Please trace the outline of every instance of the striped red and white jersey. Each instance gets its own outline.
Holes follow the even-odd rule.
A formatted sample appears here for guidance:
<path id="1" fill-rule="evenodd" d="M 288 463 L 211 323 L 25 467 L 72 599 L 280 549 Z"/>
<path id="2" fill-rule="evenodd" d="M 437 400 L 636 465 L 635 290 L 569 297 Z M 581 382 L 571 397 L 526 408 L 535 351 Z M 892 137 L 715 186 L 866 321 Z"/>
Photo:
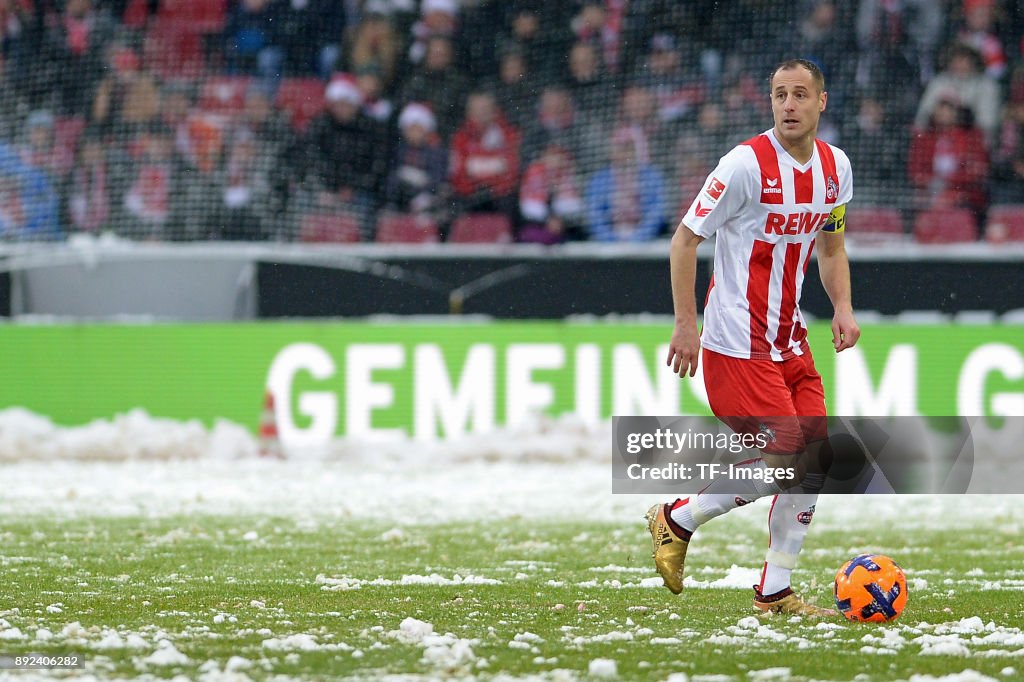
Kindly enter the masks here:
<path id="1" fill-rule="evenodd" d="M 806 327 L 799 305 L 801 290 L 817 233 L 821 230 L 838 232 L 844 229 L 843 210 L 853 195 L 852 172 L 848 156 L 837 148 L 817 139 L 811 160 L 801 165 L 781 146 L 771 129 L 735 147 L 722 158 L 683 218 L 684 225 L 697 235 L 706 238 L 716 235 L 714 268 L 705 307 L 702 346 L 732 357 L 781 361 L 807 352 Z"/>

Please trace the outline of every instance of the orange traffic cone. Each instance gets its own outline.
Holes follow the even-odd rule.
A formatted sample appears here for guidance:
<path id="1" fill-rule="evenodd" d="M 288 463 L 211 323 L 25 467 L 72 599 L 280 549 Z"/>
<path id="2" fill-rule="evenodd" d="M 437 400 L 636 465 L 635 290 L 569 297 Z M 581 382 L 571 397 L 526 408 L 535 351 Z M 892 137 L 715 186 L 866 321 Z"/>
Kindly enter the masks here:
<path id="1" fill-rule="evenodd" d="M 277 426 L 274 397 L 272 392 L 268 390 L 265 394 L 265 400 L 260 420 L 259 429 L 260 457 L 274 457 L 282 460 L 284 456 L 280 441 Z"/>

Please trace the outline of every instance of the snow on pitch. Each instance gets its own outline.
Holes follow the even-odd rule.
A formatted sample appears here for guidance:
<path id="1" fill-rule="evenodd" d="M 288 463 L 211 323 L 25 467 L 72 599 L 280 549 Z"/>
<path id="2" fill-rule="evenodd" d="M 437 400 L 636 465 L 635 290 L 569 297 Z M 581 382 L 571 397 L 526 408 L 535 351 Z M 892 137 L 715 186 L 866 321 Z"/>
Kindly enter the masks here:
<path id="1" fill-rule="evenodd" d="M 5 483 L 0 512 L 11 516 L 31 513 L 76 516 L 166 516 L 184 514 L 280 514 L 307 517 L 379 518 L 379 510 L 399 499 L 418 499 L 416 522 L 440 522 L 488 517 L 560 518 L 568 500 L 586 502 L 588 519 L 636 522 L 646 507 L 662 498 L 648 495 L 611 495 L 611 424 L 592 428 L 569 416 L 555 420 L 539 418 L 519 428 L 440 443 L 402 442 L 373 443 L 339 440 L 313 457 L 299 452 L 284 460 L 259 457 L 259 443 L 242 427 L 222 420 L 209 430 L 198 422 L 153 418 L 141 410 L 77 427 L 58 427 L 46 418 L 16 407 L 0 411 L 0 465 Z M 817 527 L 838 526 L 868 514 L 879 521 L 898 520 L 903 528 L 932 525 L 934 519 L 970 526 L 994 516 L 1022 520 L 1021 504 L 1013 496 L 985 497 L 985 504 L 972 504 L 962 496 L 849 496 L 819 505 Z M 763 513 L 741 514 L 760 527 Z"/>

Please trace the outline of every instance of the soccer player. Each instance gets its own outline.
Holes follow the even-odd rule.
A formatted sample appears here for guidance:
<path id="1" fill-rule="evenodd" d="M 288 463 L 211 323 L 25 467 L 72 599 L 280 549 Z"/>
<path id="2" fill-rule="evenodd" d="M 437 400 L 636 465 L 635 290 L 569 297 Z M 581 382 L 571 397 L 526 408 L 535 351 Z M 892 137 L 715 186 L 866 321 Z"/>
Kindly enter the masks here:
<path id="1" fill-rule="evenodd" d="M 852 171 L 846 154 L 816 137 L 819 119 L 828 104 L 823 75 L 815 64 L 798 58 L 779 64 L 769 78 L 774 127 L 730 150 L 709 177 L 672 237 L 670 255 L 675 321 L 667 362 L 680 377 L 694 376 L 702 355 L 704 379 L 712 412 L 737 432 L 764 434 L 768 441 L 761 458 L 741 464 L 761 471 L 740 479 L 715 479 L 697 495 L 652 507 L 646 515 L 653 540 L 655 565 L 670 592 L 682 592 L 685 554 L 693 533 L 707 521 L 760 497 L 775 495 L 769 514 L 770 543 L 759 585 L 755 585 L 754 607 L 765 612 L 821 617 L 836 613 L 805 602 L 791 590 L 790 579 L 814 512 L 818 492 L 825 482 L 824 470 L 813 465 L 826 438 L 824 392 L 806 340 L 806 326 L 798 305 L 805 272 L 816 241 L 821 282 L 833 305 L 833 342 L 836 353 L 854 346 L 861 334 L 852 312 L 849 265 L 844 245 L 845 207 L 852 197 Z M 695 295 L 696 250 L 700 242 L 716 234 L 714 269 L 705 307 L 703 332 L 697 330 Z M 799 487 L 783 480 L 764 475 L 767 468 L 792 467 Z"/>

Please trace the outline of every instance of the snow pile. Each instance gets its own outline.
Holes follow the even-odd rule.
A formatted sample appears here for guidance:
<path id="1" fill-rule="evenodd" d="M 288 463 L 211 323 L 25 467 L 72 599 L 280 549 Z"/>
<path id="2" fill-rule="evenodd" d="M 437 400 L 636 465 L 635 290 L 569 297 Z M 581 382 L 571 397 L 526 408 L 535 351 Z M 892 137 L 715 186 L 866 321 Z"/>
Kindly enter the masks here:
<path id="1" fill-rule="evenodd" d="M 684 577 L 684 586 L 689 588 L 708 589 L 750 589 L 752 585 L 759 584 L 761 579 L 761 568 L 741 567 L 733 564 L 728 570 L 724 577 L 711 581 L 699 581 L 690 576 Z"/>
<path id="2" fill-rule="evenodd" d="M 186 655 L 179 651 L 171 641 L 162 638 L 157 644 L 157 649 L 150 655 L 142 660 L 143 664 L 161 666 L 184 665 L 191 661 Z"/>
<path id="3" fill-rule="evenodd" d="M 208 458 L 233 459 L 256 456 L 258 452 L 257 442 L 243 427 L 225 420 L 218 420 L 212 430 L 208 430 L 197 420 L 182 421 L 153 417 L 139 408 L 109 419 L 96 420 L 82 426 L 66 427 L 56 425 L 49 419 L 22 408 L 12 407 L 0 411 L 0 462 L 26 459 L 49 460 L 69 459 L 86 460 L 173 460 Z"/>
<path id="4" fill-rule="evenodd" d="M 387 632 L 386 636 L 401 643 L 424 647 L 422 662 L 439 671 L 450 673 L 464 672 L 475 664 L 480 663 L 472 648 L 479 641 L 460 638 L 451 633 L 441 635 L 435 634 L 433 624 L 408 616 L 399 625 L 399 629 Z"/>
<path id="5" fill-rule="evenodd" d="M 267 649 L 277 651 L 314 651 L 321 648 L 314 636 L 302 633 L 296 633 L 283 638 L 273 638 L 267 639 L 262 642 L 262 646 Z"/>
<path id="6" fill-rule="evenodd" d="M 590 660 L 588 667 L 588 674 L 593 677 L 598 678 L 613 678 L 618 676 L 617 665 L 616 660 L 601 658 Z"/>
<path id="7" fill-rule="evenodd" d="M 918 674 L 912 675 L 908 682 L 997 682 L 996 679 L 983 674 L 972 669 L 966 669 L 961 672 L 944 675 L 940 677 L 924 674 Z"/>

